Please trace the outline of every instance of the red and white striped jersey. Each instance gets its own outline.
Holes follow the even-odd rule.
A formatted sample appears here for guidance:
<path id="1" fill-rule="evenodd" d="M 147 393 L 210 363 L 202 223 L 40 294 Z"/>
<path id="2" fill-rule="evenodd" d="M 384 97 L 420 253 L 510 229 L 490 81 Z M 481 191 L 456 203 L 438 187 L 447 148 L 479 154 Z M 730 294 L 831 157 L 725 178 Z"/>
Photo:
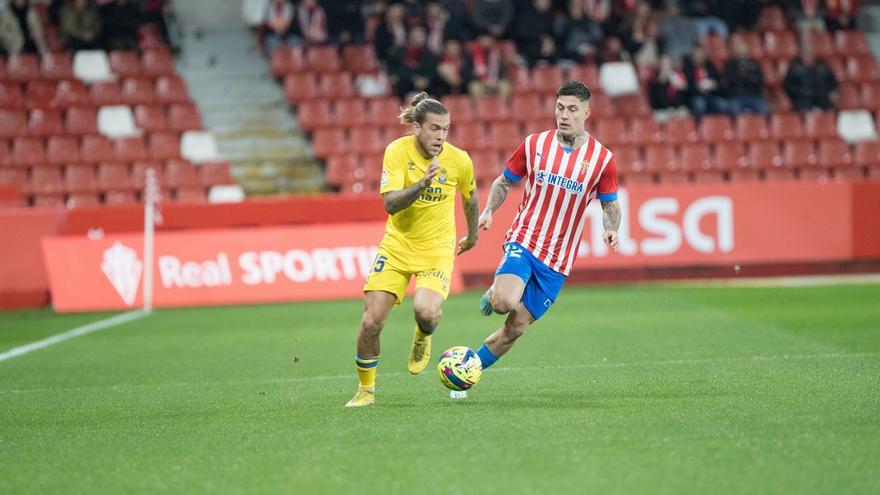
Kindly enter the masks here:
<path id="1" fill-rule="evenodd" d="M 617 167 L 612 153 L 589 134 L 584 145 L 573 149 L 563 146 L 556 138 L 557 130 L 549 130 L 526 137 L 505 165 L 504 175 L 514 181 L 526 179 L 523 198 L 504 243 L 517 242 L 528 250 L 538 259 L 552 269 L 565 275 L 569 274 L 583 232 L 586 207 L 596 195 L 602 200 L 611 201 L 617 198 Z"/>

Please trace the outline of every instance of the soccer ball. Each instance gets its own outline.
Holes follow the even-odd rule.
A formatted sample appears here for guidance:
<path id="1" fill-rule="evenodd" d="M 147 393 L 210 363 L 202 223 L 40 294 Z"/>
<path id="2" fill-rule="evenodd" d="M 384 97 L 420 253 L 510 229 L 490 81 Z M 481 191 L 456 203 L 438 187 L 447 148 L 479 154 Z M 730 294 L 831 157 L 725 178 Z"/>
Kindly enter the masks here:
<path id="1" fill-rule="evenodd" d="M 481 377 L 482 371 L 482 365 L 478 356 L 472 349 L 464 346 L 455 346 L 445 351 L 440 357 L 437 367 L 438 375 L 442 384 L 450 390 L 459 391 L 467 390 L 478 383 Z"/>

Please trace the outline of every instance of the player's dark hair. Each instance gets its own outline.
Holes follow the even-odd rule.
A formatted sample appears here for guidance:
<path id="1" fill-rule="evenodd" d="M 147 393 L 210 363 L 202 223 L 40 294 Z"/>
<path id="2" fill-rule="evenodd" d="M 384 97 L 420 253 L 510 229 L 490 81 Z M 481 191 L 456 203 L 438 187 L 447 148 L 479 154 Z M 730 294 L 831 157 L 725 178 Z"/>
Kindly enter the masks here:
<path id="1" fill-rule="evenodd" d="M 561 96 L 574 96 L 583 101 L 588 101 L 591 96 L 591 92 L 586 84 L 578 80 L 571 80 L 561 85 L 558 89 L 556 93 L 557 98 Z"/>
<path id="2" fill-rule="evenodd" d="M 440 115 L 444 115 L 449 113 L 448 109 L 439 101 L 430 97 L 426 92 L 422 92 L 414 96 L 409 106 L 401 108 L 401 112 L 399 116 L 401 123 L 407 125 L 415 123 L 423 124 L 429 113 Z"/>

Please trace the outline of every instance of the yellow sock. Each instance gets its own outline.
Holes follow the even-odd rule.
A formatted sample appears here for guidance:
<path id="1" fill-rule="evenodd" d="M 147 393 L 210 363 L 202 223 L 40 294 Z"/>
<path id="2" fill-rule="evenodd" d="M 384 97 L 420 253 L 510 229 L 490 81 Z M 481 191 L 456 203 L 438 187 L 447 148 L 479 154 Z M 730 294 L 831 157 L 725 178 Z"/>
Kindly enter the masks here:
<path id="1" fill-rule="evenodd" d="M 365 357 L 358 355 L 356 357 L 356 364 L 359 380 L 360 387 L 375 388 L 376 374 L 378 364 L 379 356 L 371 357 Z"/>

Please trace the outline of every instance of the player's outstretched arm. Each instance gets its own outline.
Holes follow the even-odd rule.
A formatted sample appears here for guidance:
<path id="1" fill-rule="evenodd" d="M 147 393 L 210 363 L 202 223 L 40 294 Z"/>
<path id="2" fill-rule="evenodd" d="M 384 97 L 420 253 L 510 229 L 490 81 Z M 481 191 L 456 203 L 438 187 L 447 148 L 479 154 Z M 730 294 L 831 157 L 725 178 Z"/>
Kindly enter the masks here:
<path id="1" fill-rule="evenodd" d="M 385 192 L 382 196 L 385 209 L 391 216 L 402 210 L 412 205 L 416 200 L 430 185 L 440 168 L 439 162 L 435 159 L 429 166 L 424 176 L 420 181 L 405 189 Z"/>
<path id="2" fill-rule="evenodd" d="M 600 200 L 603 211 L 603 222 L 604 230 L 603 239 L 605 243 L 611 247 L 614 252 L 617 252 L 619 247 L 619 240 L 617 232 L 620 224 L 621 216 L 621 211 L 617 200 L 607 201 Z"/>
<path id="3" fill-rule="evenodd" d="M 485 230 L 491 229 L 492 221 L 492 215 L 504 202 L 508 194 L 509 190 L 515 183 L 502 173 L 493 183 L 490 190 L 487 204 L 479 218 L 479 227 Z"/>
<path id="4" fill-rule="evenodd" d="M 479 201 L 477 189 L 474 189 L 468 199 L 463 202 L 464 213 L 467 221 L 468 232 L 467 236 L 459 240 L 457 254 L 461 254 L 475 246 L 478 239 L 478 227 L 479 205 Z"/>

